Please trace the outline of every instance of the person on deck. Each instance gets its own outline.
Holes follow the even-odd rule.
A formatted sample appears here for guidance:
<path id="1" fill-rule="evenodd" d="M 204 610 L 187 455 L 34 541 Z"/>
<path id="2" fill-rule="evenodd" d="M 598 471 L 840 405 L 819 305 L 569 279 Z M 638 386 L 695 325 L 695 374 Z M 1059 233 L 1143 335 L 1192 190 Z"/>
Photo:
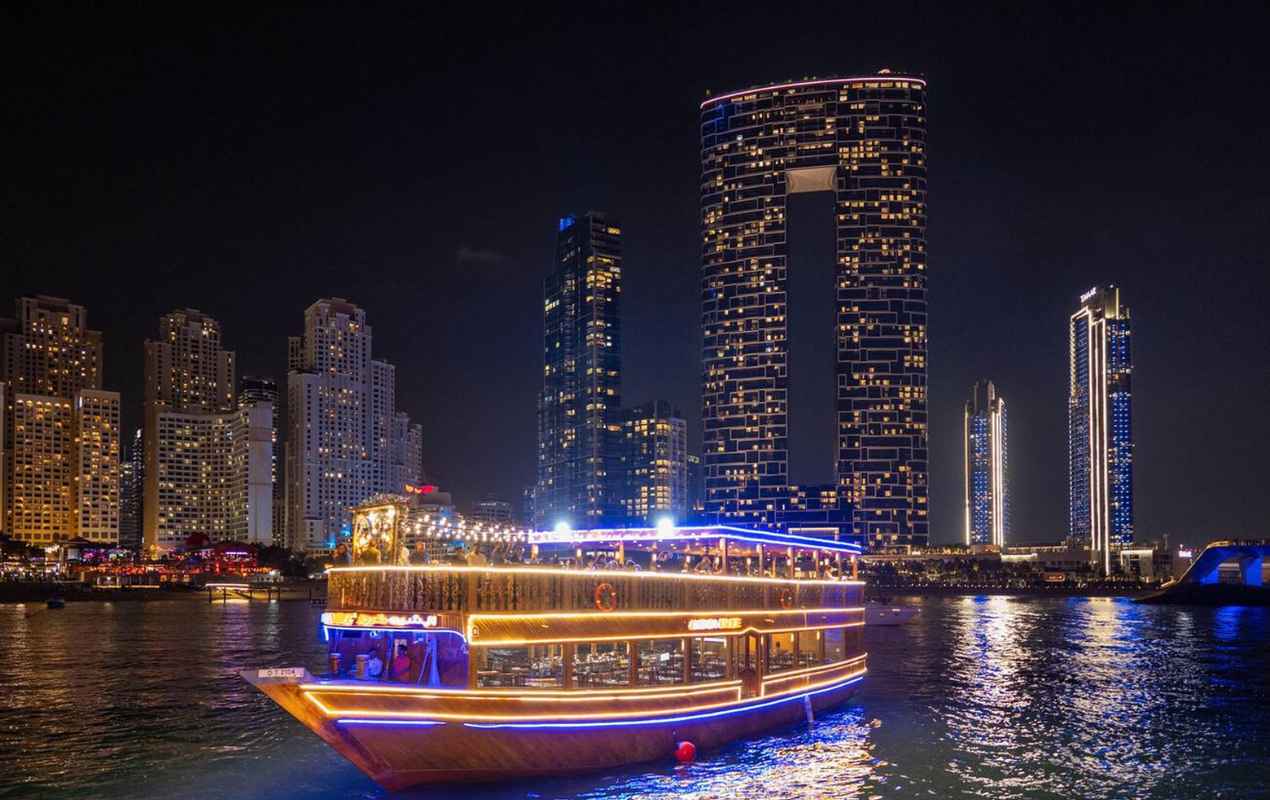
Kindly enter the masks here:
<path id="1" fill-rule="evenodd" d="M 368 678 L 374 680 L 379 679 L 382 675 L 384 667 L 384 663 L 377 651 L 371 651 L 367 660 L 366 673 Z"/>
<path id="2" fill-rule="evenodd" d="M 408 682 L 411 665 L 411 662 L 406 644 L 403 642 L 398 644 L 396 655 L 392 662 L 390 672 L 390 678 L 395 681 Z"/>

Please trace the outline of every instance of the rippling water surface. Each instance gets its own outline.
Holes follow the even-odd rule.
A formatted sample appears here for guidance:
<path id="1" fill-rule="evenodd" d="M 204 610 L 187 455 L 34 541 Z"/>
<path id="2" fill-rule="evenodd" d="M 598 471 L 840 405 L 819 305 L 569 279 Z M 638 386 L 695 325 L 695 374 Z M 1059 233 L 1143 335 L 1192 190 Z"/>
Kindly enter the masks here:
<path id="1" fill-rule="evenodd" d="M 1141 607 L 1121 600 L 967 598 L 911 600 L 922 608 L 918 620 L 903 628 L 868 630 L 871 673 L 849 705 L 815 722 L 706 754 L 686 769 L 660 764 L 573 780 L 416 792 L 410 797 L 519 798 L 897 798 L 920 797 L 1044 798 L 1147 798 L 1270 797 L 1270 609 Z M 299 602 L 210 605 L 192 599 L 147 603 L 78 603 L 53 613 L 32 605 L 0 605 L 0 797 L 213 798 L 384 797 L 381 790 L 235 675 L 240 667 L 300 664 L 322 667 L 316 609 Z"/>

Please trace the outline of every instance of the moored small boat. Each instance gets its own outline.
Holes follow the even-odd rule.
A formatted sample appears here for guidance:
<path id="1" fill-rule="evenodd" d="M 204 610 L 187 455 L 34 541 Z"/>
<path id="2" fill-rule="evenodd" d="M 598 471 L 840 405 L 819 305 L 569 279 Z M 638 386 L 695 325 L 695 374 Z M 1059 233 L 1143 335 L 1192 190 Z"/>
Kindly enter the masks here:
<path id="1" fill-rule="evenodd" d="M 855 548 L 842 543 L 720 526 L 653 528 L 530 534 L 514 540 L 505 564 L 358 565 L 331 569 L 323 631 L 329 643 L 328 675 L 315 676 L 299 666 L 246 671 L 242 675 L 381 785 L 395 790 L 423 783 L 563 775 L 667 758 L 684 739 L 705 750 L 831 708 L 848 698 L 866 672 L 860 582 L 853 579 Z M 381 542 L 376 552 L 398 552 L 393 542 Z"/>
<path id="2" fill-rule="evenodd" d="M 911 606 L 902 606 L 891 603 L 870 601 L 865 606 L 865 617 L 866 625 L 887 627 L 900 626 L 908 623 L 919 613 L 919 609 Z"/>

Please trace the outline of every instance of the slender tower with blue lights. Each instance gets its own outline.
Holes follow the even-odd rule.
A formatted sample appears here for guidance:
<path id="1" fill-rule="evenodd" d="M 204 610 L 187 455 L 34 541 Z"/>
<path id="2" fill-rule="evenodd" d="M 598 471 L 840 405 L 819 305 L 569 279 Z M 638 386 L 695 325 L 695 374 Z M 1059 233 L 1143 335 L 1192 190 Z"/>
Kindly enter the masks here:
<path id="1" fill-rule="evenodd" d="M 1094 287 L 1081 296 L 1079 309 L 1071 315 L 1069 326 L 1070 361 L 1069 400 L 1069 534 L 1073 539 L 1089 541 L 1092 560 L 1103 574 L 1111 573 L 1113 549 L 1134 541 L 1133 474 L 1133 445 L 1131 415 L 1131 325 L 1129 308 L 1121 304 L 1118 287 Z"/>
<path id="2" fill-rule="evenodd" d="M 1007 485 L 1007 435 L 1005 402 L 991 381 L 981 380 L 974 386 L 964 414 L 964 540 L 966 545 L 992 545 L 1003 547 L 1007 539 L 1009 515 Z"/>

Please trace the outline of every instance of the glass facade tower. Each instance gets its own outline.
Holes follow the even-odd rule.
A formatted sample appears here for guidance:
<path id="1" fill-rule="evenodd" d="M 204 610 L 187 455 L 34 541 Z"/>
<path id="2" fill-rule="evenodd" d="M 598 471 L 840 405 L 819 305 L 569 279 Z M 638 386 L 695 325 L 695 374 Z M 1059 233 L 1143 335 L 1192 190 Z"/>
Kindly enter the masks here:
<path id="1" fill-rule="evenodd" d="M 1008 538 L 1009 522 L 1009 502 L 1007 475 L 1007 430 L 1005 401 L 997 394 L 993 382 L 983 380 L 975 384 L 964 412 L 964 542 L 968 545 L 986 545 L 1004 546 Z"/>
<path id="2" fill-rule="evenodd" d="M 621 428 L 621 469 L 623 484 L 621 498 L 624 520 L 633 524 L 654 525 L 667 516 L 679 523 L 686 522 L 688 514 L 687 460 L 687 425 L 680 413 L 667 401 L 661 400 L 622 410 Z"/>
<path id="3" fill-rule="evenodd" d="M 1081 296 L 1079 309 L 1071 316 L 1069 324 L 1070 369 L 1069 374 L 1069 536 L 1090 542 L 1091 556 L 1104 574 L 1111 571 L 1112 548 L 1134 542 L 1133 477 L 1133 445 L 1131 419 L 1131 325 L 1129 308 L 1121 304 L 1118 287 L 1094 287 Z"/>
<path id="4" fill-rule="evenodd" d="M 544 382 L 538 413 L 538 477 L 535 498 L 534 524 L 552 526 L 563 521 L 576 528 L 588 528 L 622 516 L 620 464 L 621 342 L 620 311 L 622 256 L 620 223 L 605 214 L 596 211 L 563 217 L 558 224 L 556 265 L 544 283 Z"/>
<path id="5" fill-rule="evenodd" d="M 731 523 L 773 524 L 789 498 L 790 427 L 811 423 L 790 416 L 789 392 L 801 384 L 823 385 L 831 392 L 836 426 L 813 432 L 810 440 L 831 444 L 833 478 L 853 510 L 852 534 L 872 546 L 928 543 L 926 245 L 926 84 L 922 79 L 884 72 L 872 76 L 801 81 L 733 92 L 708 99 L 701 105 L 702 175 L 703 462 L 706 512 Z M 811 376 L 817 364 L 790 364 L 788 319 L 800 311 L 787 305 L 789 288 L 801 279 L 790 266 L 789 197 L 819 191 L 832 197 L 834 250 L 833 283 L 822 288 L 835 297 L 834 317 L 810 322 L 833 338 L 832 376 L 822 384 Z"/>

